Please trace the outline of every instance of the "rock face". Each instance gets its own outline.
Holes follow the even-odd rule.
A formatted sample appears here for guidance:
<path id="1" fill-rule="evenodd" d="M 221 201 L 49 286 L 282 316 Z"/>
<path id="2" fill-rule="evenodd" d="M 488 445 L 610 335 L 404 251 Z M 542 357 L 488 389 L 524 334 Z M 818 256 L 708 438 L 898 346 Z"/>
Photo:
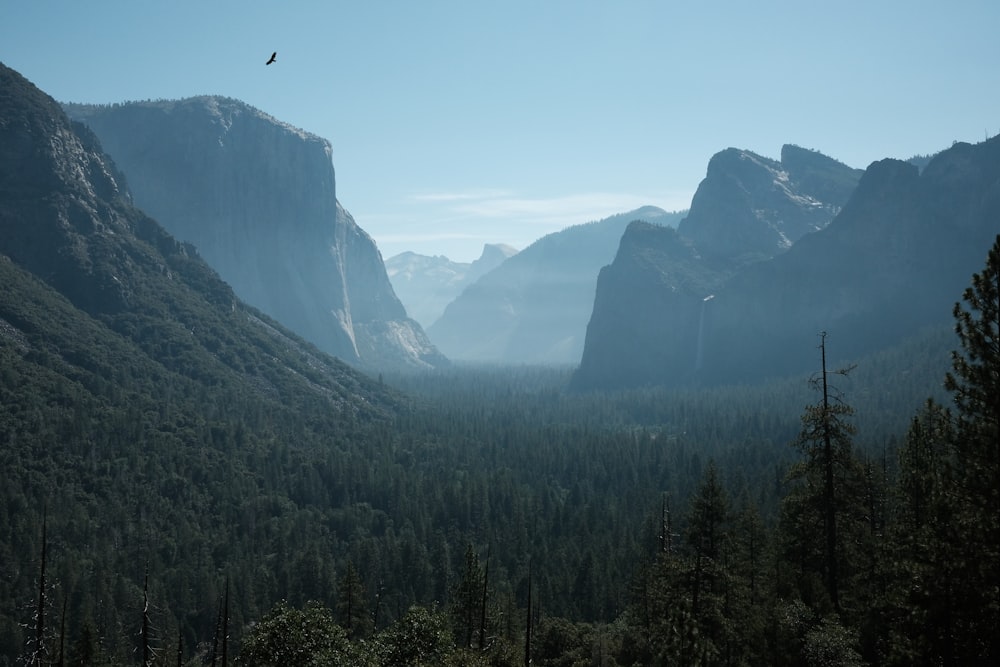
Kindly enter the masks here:
<path id="1" fill-rule="evenodd" d="M 692 241 L 706 259 L 729 266 L 737 266 L 772 257 L 786 250 L 803 235 L 824 228 L 845 204 L 862 173 L 819 153 L 786 144 L 782 149 L 780 163 L 748 151 L 731 148 L 717 154 L 710 160 L 705 178 L 694 195 L 689 215 L 679 225 L 680 234 Z"/>
<path id="2" fill-rule="evenodd" d="M 625 239 L 613 265 L 602 273 L 584 357 L 573 383 L 580 388 L 606 388 L 651 384 L 683 386 L 751 381 L 816 369 L 817 333 L 829 332 L 828 347 L 840 359 L 851 359 L 896 343 L 925 327 L 946 324 L 971 275 L 980 268 L 1000 225 L 1000 139 L 976 145 L 958 144 L 936 156 L 921 173 L 913 165 L 893 159 L 872 163 L 837 217 L 823 229 L 803 235 L 790 249 L 767 260 L 739 265 L 729 271 L 700 271 L 711 263 L 685 254 L 656 252 L 657 244 L 680 247 L 691 239 Z"/>
<path id="3" fill-rule="evenodd" d="M 428 256 L 410 252 L 404 252 L 385 260 L 386 269 L 395 293 L 404 305 L 408 314 L 426 329 L 432 325 L 443 313 L 448 304 L 458 296 L 466 287 L 516 253 L 516 248 L 503 244 L 486 244 L 480 257 L 471 263 L 454 262 L 443 256 Z"/>
<path id="4" fill-rule="evenodd" d="M 264 311 L 329 353 L 355 365 L 372 369 L 390 366 L 425 366 L 446 363 L 416 322 L 410 320 L 392 290 L 375 243 L 338 203 L 329 142 L 283 123 L 239 101 L 215 96 L 106 106 L 65 105 L 68 113 L 90 127 L 126 176 L 136 204 L 157 219 L 173 235 L 191 243 L 243 299 Z"/>
<path id="5" fill-rule="evenodd" d="M 713 292 L 719 281 L 719 273 L 707 266 L 689 240 L 685 239 L 674 229 L 654 226 L 643 222 L 632 222 L 625 231 L 614 262 L 600 270 L 592 315 L 586 330 L 586 346 L 580 366 L 574 377 L 574 384 L 581 388 L 607 387 L 612 388 L 661 384 L 664 377 L 681 378 L 693 374 L 696 362 L 694 355 L 676 355 L 675 350 L 696 351 L 698 330 L 705 307 L 704 299 Z"/>
<path id="6" fill-rule="evenodd" d="M 441 318 L 427 329 L 431 339 L 450 359 L 504 363 L 574 364 L 579 362 L 588 320 L 594 304 L 594 292 L 600 268 L 611 260 L 625 227 L 633 220 L 640 219 L 659 225 L 675 224 L 682 214 L 668 213 L 656 207 L 647 207 L 595 222 L 571 227 L 540 239 L 470 285 L 447 308 Z"/>

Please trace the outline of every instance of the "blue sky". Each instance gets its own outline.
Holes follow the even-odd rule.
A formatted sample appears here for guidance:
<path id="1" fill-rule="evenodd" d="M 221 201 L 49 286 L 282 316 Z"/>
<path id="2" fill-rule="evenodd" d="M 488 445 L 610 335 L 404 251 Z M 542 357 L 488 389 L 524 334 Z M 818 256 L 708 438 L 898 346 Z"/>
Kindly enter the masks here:
<path id="1" fill-rule="evenodd" d="M 106 102 L 212 94 L 234 97 L 332 142 L 339 200 L 376 240 L 385 258 L 407 249 L 469 262 L 487 241 L 522 247 L 550 232 L 648 204 L 671 210 L 686 208 L 713 154 L 732 145 L 777 158 L 783 143 L 798 143 L 862 169 L 876 159 L 937 152 L 956 140 L 976 142 L 1000 132 L 1000 3 L 993 0 L 689 1 L 400 1 L 308 2 L 95 0 L 91 2 L 0 0 L 0 58 L 59 101 Z M 279 62 L 266 68 L 263 61 L 276 49 Z"/>

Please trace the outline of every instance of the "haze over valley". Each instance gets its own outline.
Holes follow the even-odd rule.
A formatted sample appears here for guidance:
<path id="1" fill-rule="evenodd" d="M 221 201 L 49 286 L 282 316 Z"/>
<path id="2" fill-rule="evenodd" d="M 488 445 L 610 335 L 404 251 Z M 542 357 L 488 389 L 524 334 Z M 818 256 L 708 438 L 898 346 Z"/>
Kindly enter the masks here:
<path id="1" fill-rule="evenodd" d="M 0 556 L 0 665 L 492 665 L 989 665 L 1000 659 L 1000 347 L 1000 148 L 993 5 L 805 7 L 775 0 L 773 7 L 681 8 L 662 3 L 478 6 L 445 1 L 379 8 L 231 3 L 107 9 L 72 5 L 52 17 L 31 6 L 12 8 L 0 29 Z"/>

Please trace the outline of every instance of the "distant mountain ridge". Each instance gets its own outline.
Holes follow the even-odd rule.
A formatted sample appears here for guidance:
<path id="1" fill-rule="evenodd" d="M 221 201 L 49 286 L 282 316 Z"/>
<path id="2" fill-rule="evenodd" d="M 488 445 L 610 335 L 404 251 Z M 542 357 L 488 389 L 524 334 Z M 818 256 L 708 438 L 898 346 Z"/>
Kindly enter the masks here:
<path id="1" fill-rule="evenodd" d="M 640 219 L 659 225 L 675 225 L 683 215 L 648 206 L 599 221 L 573 226 L 543 237 L 470 285 L 447 307 L 441 318 L 428 328 L 428 334 L 444 354 L 455 360 L 501 363 L 577 364 L 582 354 L 585 330 L 594 302 L 594 293 L 599 269 L 612 260 L 622 232 L 630 221 Z"/>
<path id="2" fill-rule="evenodd" d="M 427 256 L 412 252 L 404 252 L 385 260 L 386 269 L 396 295 L 404 305 L 408 314 L 425 328 L 429 328 L 443 313 L 448 304 L 458 296 L 466 287 L 516 253 L 517 249 L 505 244 L 485 244 L 480 257 L 470 263 L 454 262 L 443 256 Z"/>
<path id="3" fill-rule="evenodd" d="M 337 200 L 330 144 L 326 140 L 282 122 L 238 100 L 213 95 L 180 100 L 103 105 L 63 105 L 71 116 L 87 124 L 126 176 L 136 204 L 148 212 L 176 237 L 194 243 L 199 252 L 242 297 L 305 337 L 325 351 L 355 365 L 368 369 L 431 366 L 447 363 L 396 299 L 375 244 Z"/>
<path id="4" fill-rule="evenodd" d="M 897 342 L 922 329 L 946 323 L 970 276 L 980 265 L 1000 225 L 1000 140 L 992 139 L 979 145 L 957 144 L 935 156 L 922 172 L 909 163 L 890 159 L 871 164 L 832 222 L 815 232 L 804 232 L 789 249 L 760 260 L 760 238 L 777 239 L 776 230 L 743 238 L 756 260 L 732 264 L 727 272 L 701 257 L 712 234 L 692 232 L 703 218 L 693 210 L 676 233 L 630 226 L 615 261 L 602 272 L 582 363 L 574 378 L 574 386 L 585 389 L 654 385 L 682 386 L 747 382 L 815 369 L 817 333 L 828 331 L 831 358 L 855 358 Z M 747 221 L 744 210 L 712 222 L 722 231 Z M 722 244 L 718 255 L 742 256 L 733 232 Z"/>

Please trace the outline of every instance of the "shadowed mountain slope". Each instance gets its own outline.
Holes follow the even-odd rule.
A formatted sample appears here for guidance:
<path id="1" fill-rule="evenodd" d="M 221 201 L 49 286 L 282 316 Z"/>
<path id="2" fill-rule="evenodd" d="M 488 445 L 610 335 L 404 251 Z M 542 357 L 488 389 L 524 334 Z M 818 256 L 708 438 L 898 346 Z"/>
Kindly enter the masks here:
<path id="1" fill-rule="evenodd" d="M 946 323 L 953 304 L 978 266 L 1000 226 L 1000 141 L 993 139 L 977 145 L 958 144 L 936 156 L 921 173 L 915 166 L 895 159 L 872 163 L 835 219 L 822 229 L 802 235 L 787 251 L 719 271 L 718 255 L 746 257 L 738 248 L 754 248 L 752 256 L 764 246 L 717 229 L 712 238 L 726 236 L 721 251 L 701 252 L 709 242 L 630 228 L 613 265 L 602 273 L 583 361 L 573 381 L 578 388 L 602 388 L 656 384 L 680 386 L 754 381 L 814 369 L 817 333 L 829 332 L 829 349 L 839 358 L 857 357 L 893 344 L 923 328 Z M 718 218 L 718 225 L 746 226 L 746 214 Z M 698 220 L 693 206 L 691 215 L 680 227 L 681 234 Z M 765 225 L 772 241 L 777 238 L 776 229 Z M 673 253 L 656 252 L 661 247 L 673 248 Z"/>

